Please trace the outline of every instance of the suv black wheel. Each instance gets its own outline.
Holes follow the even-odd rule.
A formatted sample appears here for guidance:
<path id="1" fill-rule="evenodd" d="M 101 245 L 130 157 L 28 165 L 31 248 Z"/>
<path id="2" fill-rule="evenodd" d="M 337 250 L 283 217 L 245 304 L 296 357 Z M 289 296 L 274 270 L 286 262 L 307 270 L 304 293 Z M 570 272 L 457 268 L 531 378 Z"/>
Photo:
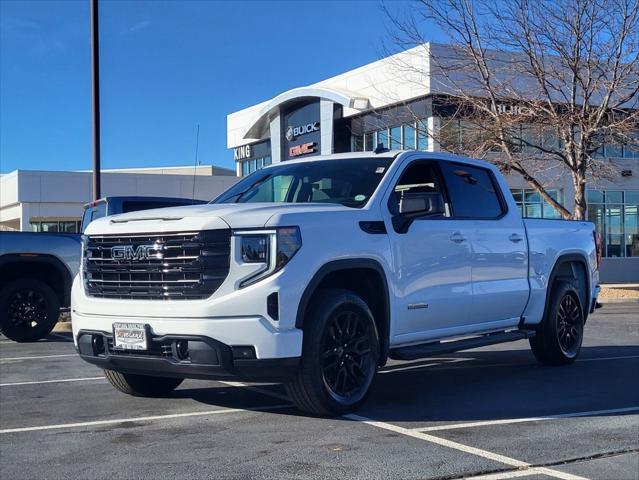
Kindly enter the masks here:
<path id="1" fill-rule="evenodd" d="M 289 395 L 298 408 L 309 413 L 319 415 L 338 415 L 354 411 L 364 402 L 376 372 L 379 359 L 379 337 L 373 316 L 367 304 L 357 295 L 347 290 L 327 289 L 319 293 L 309 308 L 309 314 L 305 321 L 303 348 L 300 370 L 286 386 Z"/>
<path id="2" fill-rule="evenodd" d="M 26 278 L 10 282 L 0 291 L 0 330 L 6 337 L 18 342 L 26 342 L 35 341 L 45 337 L 50 333 L 57 322 L 59 317 L 60 303 L 58 297 L 51 287 L 38 279 Z"/>
<path id="3" fill-rule="evenodd" d="M 529 340 L 534 355 L 540 363 L 548 365 L 566 365 L 574 362 L 580 351 L 583 339 L 584 325 L 584 312 L 577 289 L 571 284 L 567 282 L 556 282 L 552 288 L 550 301 L 545 316 L 534 337 Z"/>
<path id="4" fill-rule="evenodd" d="M 141 375 L 127 374 L 105 369 L 103 373 L 106 378 L 113 387 L 122 392 L 130 395 L 144 397 L 153 397 L 164 396 L 171 392 L 183 382 L 182 378 L 161 377 Z"/>

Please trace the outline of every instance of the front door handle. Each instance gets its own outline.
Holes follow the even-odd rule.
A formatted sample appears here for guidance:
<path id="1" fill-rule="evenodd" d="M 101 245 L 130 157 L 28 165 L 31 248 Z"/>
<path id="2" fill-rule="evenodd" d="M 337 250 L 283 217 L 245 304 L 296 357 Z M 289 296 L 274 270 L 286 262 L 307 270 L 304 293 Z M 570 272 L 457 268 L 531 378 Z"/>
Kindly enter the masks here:
<path id="1" fill-rule="evenodd" d="M 449 236 L 450 240 L 455 243 L 461 243 L 467 240 L 467 238 L 459 232 L 455 232 Z"/>
<path id="2" fill-rule="evenodd" d="M 514 243 L 518 243 L 522 241 L 524 237 L 518 234 L 514 233 L 509 236 L 509 240 Z"/>

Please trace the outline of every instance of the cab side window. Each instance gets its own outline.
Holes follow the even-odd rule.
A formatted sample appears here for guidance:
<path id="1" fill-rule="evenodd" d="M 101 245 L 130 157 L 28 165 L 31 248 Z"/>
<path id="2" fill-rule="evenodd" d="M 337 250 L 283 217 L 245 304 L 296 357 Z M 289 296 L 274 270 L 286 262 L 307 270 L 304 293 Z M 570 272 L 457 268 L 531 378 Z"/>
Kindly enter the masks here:
<path id="1" fill-rule="evenodd" d="M 497 192 L 497 188 L 491 173 L 485 169 L 463 164 L 448 162 L 441 162 L 441 166 L 452 203 L 454 217 L 482 219 L 495 219 L 501 216 L 505 211 Z"/>
<path id="2" fill-rule="evenodd" d="M 444 193 L 441 187 L 441 182 L 435 166 L 432 162 L 418 161 L 408 166 L 401 176 L 399 181 L 395 186 L 389 202 L 389 207 L 393 215 L 397 215 L 407 204 L 418 199 L 425 199 L 427 207 L 433 213 L 430 216 L 427 211 L 424 216 L 443 217 L 450 217 L 450 210 L 448 204 L 445 199 Z"/>

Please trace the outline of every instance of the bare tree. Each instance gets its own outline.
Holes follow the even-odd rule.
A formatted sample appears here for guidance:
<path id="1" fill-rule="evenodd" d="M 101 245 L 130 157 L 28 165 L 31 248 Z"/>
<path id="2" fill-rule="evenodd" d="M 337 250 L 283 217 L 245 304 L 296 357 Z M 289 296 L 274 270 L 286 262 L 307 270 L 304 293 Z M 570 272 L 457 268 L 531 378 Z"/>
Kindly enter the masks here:
<path id="1" fill-rule="evenodd" d="M 448 104 L 455 106 L 442 123 L 436 139 L 443 149 L 470 151 L 495 163 L 504 171 L 517 173 L 565 218 L 583 219 L 586 214 L 586 179 L 597 175 L 609 177 L 620 174 L 598 154 L 605 143 L 637 148 L 639 141 L 639 0 L 511 0 L 504 2 L 485 0 L 416 0 L 407 10 L 400 14 L 386 10 L 392 24 L 391 37 L 394 47 L 422 49 L 431 64 L 431 90 L 448 95 Z M 574 188 L 574 211 L 570 211 L 549 193 L 544 184 L 551 169 L 559 175 L 570 174 Z M 435 53 L 436 45 L 427 44 L 429 27 L 434 23 L 448 35 L 451 45 Z M 464 123 L 465 141 L 460 146 L 452 128 L 461 119 Z M 401 68 L 413 69 L 417 63 L 400 56 Z"/>

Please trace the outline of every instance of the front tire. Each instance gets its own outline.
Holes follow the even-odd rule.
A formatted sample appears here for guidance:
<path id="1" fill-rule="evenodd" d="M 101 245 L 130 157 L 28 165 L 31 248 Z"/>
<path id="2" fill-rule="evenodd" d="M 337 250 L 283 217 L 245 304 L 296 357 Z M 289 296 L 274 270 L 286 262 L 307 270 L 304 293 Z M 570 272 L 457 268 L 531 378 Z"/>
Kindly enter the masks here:
<path id="1" fill-rule="evenodd" d="M 159 397 L 167 395 L 174 390 L 183 382 L 182 378 L 159 377 L 142 375 L 127 374 L 105 369 L 103 372 L 105 377 L 111 385 L 121 392 L 134 396 L 145 397 Z"/>
<path id="2" fill-rule="evenodd" d="M 305 320 L 303 347 L 300 369 L 286 386 L 289 396 L 300 410 L 316 415 L 340 415 L 354 411 L 364 403 L 377 369 L 380 353 L 379 338 L 374 318 L 367 304 L 357 295 L 347 290 L 327 289 L 319 293 L 309 308 L 310 313 Z"/>
<path id="3" fill-rule="evenodd" d="M 51 287 L 38 279 L 24 278 L 8 283 L 0 293 L 0 330 L 6 337 L 17 342 L 31 342 L 44 338 L 52 331 L 58 320 L 60 313 L 60 302 L 58 297 Z"/>
<path id="4" fill-rule="evenodd" d="M 573 363 L 579 354 L 583 340 L 584 324 L 584 312 L 577 289 L 571 284 L 567 282 L 559 282 L 553 285 L 550 302 L 543 320 L 537 331 L 536 335 L 529 340 L 533 353 L 538 361 L 543 364 L 556 366 L 561 365 L 567 365 Z"/>

